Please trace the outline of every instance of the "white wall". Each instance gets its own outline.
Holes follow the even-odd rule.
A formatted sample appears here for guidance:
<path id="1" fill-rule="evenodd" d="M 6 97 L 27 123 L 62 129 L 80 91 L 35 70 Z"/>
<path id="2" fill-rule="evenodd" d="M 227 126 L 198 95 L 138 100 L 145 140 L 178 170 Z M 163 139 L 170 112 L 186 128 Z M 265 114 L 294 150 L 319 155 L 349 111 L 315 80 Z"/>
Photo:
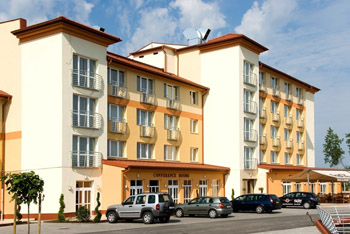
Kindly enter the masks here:
<path id="1" fill-rule="evenodd" d="M 306 111 L 305 118 L 306 118 L 305 122 L 306 130 L 306 154 L 307 160 L 306 158 L 307 167 L 315 167 L 315 136 L 314 125 L 315 127 L 314 114 L 314 94 L 307 92 L 305 92 L 305 96 L 306 100 L 305 105 Z"/>

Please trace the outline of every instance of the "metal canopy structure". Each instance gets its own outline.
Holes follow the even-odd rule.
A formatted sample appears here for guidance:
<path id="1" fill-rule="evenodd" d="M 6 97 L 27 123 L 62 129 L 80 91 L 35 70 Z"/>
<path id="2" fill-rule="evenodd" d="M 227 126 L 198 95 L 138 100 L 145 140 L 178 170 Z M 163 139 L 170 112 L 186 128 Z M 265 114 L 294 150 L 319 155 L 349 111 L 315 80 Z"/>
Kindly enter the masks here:
<path id="1" fill-rule="evenodd" d="M 289 182 L 306 182 L 304 181 L 311 182 L 315 182 L 319 181 L 324 182 L 349 182 L 350 180 L 350 172 L 346 170 L 342 170 L 336 169 L 335 170 L 329 169 L 325 170 L 311 169 L 306 169 L 301 172 L 297 174 L 291 176 L 285 179 L 284 180 L 284 181 Z"/>

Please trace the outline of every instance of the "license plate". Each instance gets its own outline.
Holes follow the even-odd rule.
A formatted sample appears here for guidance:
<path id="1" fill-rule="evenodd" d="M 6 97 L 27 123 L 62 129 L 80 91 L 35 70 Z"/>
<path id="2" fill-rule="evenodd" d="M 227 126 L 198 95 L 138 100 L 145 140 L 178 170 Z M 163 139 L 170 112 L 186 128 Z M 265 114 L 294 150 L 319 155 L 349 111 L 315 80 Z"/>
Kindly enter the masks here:
<path id="1" fill-rule="evenodd" d="M 169 209 L 174 209 L 176 207 L 169 207 Z"/>
<path id="2" fill-rule="evenodd" d="M 231 208 L 231 206 L 227 206 L 227 208 Z"/>
<path id="3" fill-rule="evenodd" d="M 279 204 L 278 200 L 276 203 L 277 204 Z"/>

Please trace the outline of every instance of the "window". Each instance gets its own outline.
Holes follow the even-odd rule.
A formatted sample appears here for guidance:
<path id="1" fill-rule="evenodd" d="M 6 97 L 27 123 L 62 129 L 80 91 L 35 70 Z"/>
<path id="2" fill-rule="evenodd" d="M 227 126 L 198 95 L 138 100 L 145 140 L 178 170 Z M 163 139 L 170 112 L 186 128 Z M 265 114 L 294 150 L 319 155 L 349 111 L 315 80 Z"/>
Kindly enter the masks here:
<path id="1" fill-rule="evenodd" d="M 179 100 L 179 88 L 180 87 L 176 86 L 169 84 L 164 84 L 164 97 L 172 100 Z"/>
<path id="2" fill-rule="evenodd" d="M 137 196 L 137 198 L 135 204 L 145 204 L 146 202 L 146 195 L 139 195 L 141 196 Z"/>
<path id="3" fill-rule="evenodd" d="M 200 197 L 207 196 L 208 186 L 208 181 L 206 180 L 200 180 L 199 183 L 199 195 Z"/>
<path id="4" fill-rule="evenodd" d="M 124 142 L 120 141 L 116 141 L 110 140 L 108 142 L 108 157 L 123 157 L 123 150 Z"/>
<path id="5" fill-rule="evenodd" d="M 278 78 L 274 77 L 271 77 L 271 81 L 270 85 L 271 83 L 271 88 L 276 89 L 278 89 Z"/>
<path id="6" fill-rule="evenodd" d="M 265 76 L 264 72 L 259 72 L 259 84 L 265 84 Z"/>
<path id="7" fill-rule="evenodd" d="M 178 147 L 174 146 L 166 145 L 164 147 L 164 160 L 175 160 L 179 159 L 177 157 Z"/>
<path id="8" fill-rule="evenodd" d="M 153 88 L 153 80 L 151 79 L 146 78 L 138 76 L 137 77 L 137 91 L 144 92 L 142 93 L 152 94 L 154 93 Z"/>
<path id="9" fill-rule="evenodd" d="M 323 182 L 320 182 L 320 193 L 322 194 L 326 194 L 327 192 L 327 183 Z"/>
<path id="10" fill-rule="evenodd" d="M 123 71 L 116 70 L 111 68 L 108 68 L 108 80 L 109 84 L 112 84 L 119 87 L 125 87 L 125 75 Z"/>
<path id="11" fill-rule="evenodd" d="M 149 192 L 152 193 L 156 193 L 160 191 L 159 182 L 159 180 L 150 180 L 149 185 Z"/>
<path id="12" fill-rule="evenodd" d="M 141 180 L 131 180 L 130 183 L 130 196 L 131 196 L 143 193 L 143 181 Z M 132 202 L 131 204 L 133 204 Z"/>
<path id="13" fill-rule="evenodd" d="M 245 89 L 244 90 L 244 111 L 248 112 L 252 112 L 255 113 L 256 109 L 255 104 L 254 107 L 251 100 L 253 99 L 253 93 Z"/>
<path id="14" fill-rule="evenodd" d="M 108 120 L 111 120 L 115 122 L 123 122 L 124 111 L 124 107 L 122 106 L 117 105 L 109 104 L 108 115 Z"/>
<path id="15" fill-rule="evenodd" d="M 155 196 L 156 195 L 149 195 L 148 198 L 148 204 L 154 204 L 156 199 Z"/>
<path id="16" fill-rule="evenodd" d="M 291 163 L 290 158 L 290 154 L 289 153 L 285 153 L 285 164 L 290 164 Z"/>
<path id="17" fill-rule="evenodd" d="M 300 154 L 296 154 L 296 164 L 298 165 L 302 165 L 302 159 Z"/>
<path id="18" fill-rule="evenodd" d="M 90 212 L 91 210 L 91 202 L 92 186 L 92 182 L 90 181 L 76 181 L 76 211 L 82 206 L 86 207 Z"/>
<path id="19" fill-rule="evenodd" d="M 251 79 L 250 79 L 253 72 L 253 70 L 254 66 L 251 64 L 245 61 L 244 62 L 244 82 L 248 83 L 252 83 Z"/>
<path id="20" fill-rule="evenodd" d="M 283 183 L 283 195 L 284 195 L 291 192 L 291 183 Z"/>
<path id="21" fill-rule="evenodd" d="M 198 120 L 192 119 L 190 121 L 190 129 L 191 133 L 198 133 Z"/>
<path id="22" fill-rule="evenodd" d="M 301 97 L 302 99 L 302 89 L 297 87 L 296 88 L 296 97 L 300 99 Z"/>
<path id="23" fill-rule="evenodd" d="M 95 103 L 95 99 L 93 99 L 76 95 L 73 95 L 73 126 L 76 127 L 80 127 L 93 128 L 94 126 L 94 115 Z"/>
<path id="24" fill-rule="evenodd" d="M 316 184 L 314 183 L 309 183 L 309 192 L 316 193 Z"/>
<path id="25" fill-rule="evenodd" d="M 190 91 L 190 98 L 191 104 L 193 104 L 197 105 L 198 103 L 198 92 L 194 91 Z"/>
<path id="26" fill-rule="evenodd" d="M 191 162 L 198 162 L 198 148 L 194 148 L 192 146 L 190 149 L 190 158 Z"/>
<path id="27" fill-rule="evenodd" d="M 259 136 L 263 136 L 263 132 L 265 127 L 266 126 L 260 123 L 259 124 Z"/>
<path id="28" fill-rule="evenodd" d="M 297 131 L 296 132 L 296 139 L 297 143 L 300 143 L 301 142 L 302 134 L 301 132 Z"/>
<path id="29" fill-rule="evenodd" d="M 278 162 L 277 159 L 277 152 L 273 151 L 271 151 L 271 163 L 277 163 Z"/>
<path id="30" fill-rule="evenodd" d="M 296 109 L 296 120 L 297 120 L 301 119 L 302 115 L 302 111 L 298 109 Z"/>
<path id="31" fill-rule="evenodd" d="M 287 141 L 289 140 L 289 130 L 285 128 L 284 131 L 284 140 Z"/>
<path id="32" fill-rule="evenodd" d="M 271 101 L 271 107 L 270 105 L 271 111 L 271 113 L 276 113 L 278 108 L 278 103 L 277 103 L 273 101 Z"/>
<path id="33" fill-rule="evenodd" d="M 270 126 L 270 134 L 271 138 L 276 138 L 277 136 L 277 130 L 275 126 Z"/>
<path id="34" fill-rule="evenodd" d="M 286 94 L 290 94 L 291 92 L 291 84 L 286 82 L 284 84 L 284 91 Z"/>
<path id="35" fill-rule="evenodd" d="M 253 120 L 246 118 L 244 118 L 244 139 L 249 141 L 253 141 L 257 140 L 253 138 L 257 137 L 255 135 L 255 131 L 252 130 L 253 122 Z"/>
<path id="36" fill-rule="evenodd" d="M 212 182 L 212 196 L 216 197 L 217 195 L 218 197 L 219 191 L 219 180 L 217 179 L 213 179 Z"/>
<path id="37" fill-rule="evenodd" d="M 130 196 L 132 197 L 127 198 L 124 202 L 125 205 L 133 205 L 135 198 L 135 196 Z"/>
<path id="38" fill-rule="evenodd" d="M 265 151 L 261 150 L 259 152 L 259 162 L 261 163 L 265 162 Z"/>
<path id="39" fill-rule="evenodd" d="M 137 109 L 137 125 L 144 126 L 151 126 L 152 124 L 152 122 L 153 112 L 151 112 L 143 110 Z"/>
<path id="40" fill-rule="evenodd" d="M 72 147 L 73 145 L 72 156 L 72 166 L 75 167 L 93 167 L 94 165 L 94 158 L 95 138 L 88 137 L 74 136 L 73 137 L 73 142 Z"/>
<path id="41" fill-rule="evenodd" d="M 184 203 L 188 203 L 190 201 L 191 197 L 192 188 L 192 184 L 191 180 L 184 180 L 184 185 L 183 183 L 184 191 Z"/>
<path id="42" fill-rule="evenodd" d="M 87 88 L 94 88 L 95 75 L 96 67 L 96 61 L 76 55 L 73 55 L 73 85 L 74 85 Z"/>
<path id="43" fill-rule="evenodd" d="M 137 146 L 137 158 L 140 159 L 151 159 L 152 157 L 153 146 L 152 144 L 140 143 L 138 141 Z"/>
<path id="44" fill-rule="evenodd" d="M 178 121 L 178 117 L 176 116 L 169 115 L 165 114 L 164 117 L 164 128 L 169 130 L 173 130 L 177 129 Z"/>
<path id="45" fill-rule="evenodd" d="M 169 195 L 173 198 L 174 203 L 177 204 L 178 202 L 178 192 L 179 194 L 178 180 L 168 180 L 168 191 Z"/>
<path id="46" fill-rule="evenodd" d="M 288 117 L 289 111 L 289 107 L 286 105 L 284 105 L 284 116 L 287 117 Z"/>
<path id="47" fill-rule="evenodd" d="M 249 147 L 244 147 L 244 168 L 247 169 L 254 169 L 253 166 L 253 161 L 252 156 L 253 152 L 253 148 Z"/>
<path id="48" fill-rule="evenodd" d="M 296 192 L 301 192 L 302 191 L 301 187 L 301 183 L 295 183 Z"/>

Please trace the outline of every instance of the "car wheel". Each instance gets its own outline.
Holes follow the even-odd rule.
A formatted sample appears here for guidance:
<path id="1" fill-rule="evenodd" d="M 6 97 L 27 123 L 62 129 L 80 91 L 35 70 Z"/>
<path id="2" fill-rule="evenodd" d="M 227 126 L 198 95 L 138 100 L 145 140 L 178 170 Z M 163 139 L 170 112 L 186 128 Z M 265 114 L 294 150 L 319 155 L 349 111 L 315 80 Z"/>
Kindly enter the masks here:
<path id="1" fill-rule="evenodd" d="M 310 209 L 311 206 L 310 203 L 306 202 L 303 204 L 304 209 Z"/>
<path id="2" fill-rule="evenodd" d="M 216 218 L 217 217 L 217 213 L 215 209 L 214 211 L 213 209 L 208 212 L 210 213 L 208 213 L 210 218 Z"/>
<path id="3" fill-rule="evenodd" d="M 221 214 L 221 217 L 225 218 L 228 217 L 228 214 Z"/>
<path id="4" fill-rule="evenodd" d="M 182 209 L 177 209 L 175 214 L 177 218 L 178 216 L 179 218 L 184 216 L 184 213 Z"/>
<path id="5" fill-rule="evenodd" d="M 259 205 L 260 206 L 257 206 L 255 210 L 257 214 L 258 213 L 259 214 L 263 213 L 264 209 L 263 207 Z"/>
<path id="6" fill-rule="evenodd" d="M 167 217 L 160 217 L 159 220 L 161 223 L 166 223 L 170 220 L 170 216 L 165 216 Z"/>
<path id="7" fill-rule="evenodd" d="M 112 211 L 107 214 L 107 219 L 109 223 L 116 223 L 117 221 L 117 216 L 116 212 Z"/>
<path id="8" fill-rule="evenodd" d="M 145 212 L 142 217 L 144 223 L 147 224 L 152 224 L 154 221 L 154 217 L 152 213 L 150 212 Z"/>

